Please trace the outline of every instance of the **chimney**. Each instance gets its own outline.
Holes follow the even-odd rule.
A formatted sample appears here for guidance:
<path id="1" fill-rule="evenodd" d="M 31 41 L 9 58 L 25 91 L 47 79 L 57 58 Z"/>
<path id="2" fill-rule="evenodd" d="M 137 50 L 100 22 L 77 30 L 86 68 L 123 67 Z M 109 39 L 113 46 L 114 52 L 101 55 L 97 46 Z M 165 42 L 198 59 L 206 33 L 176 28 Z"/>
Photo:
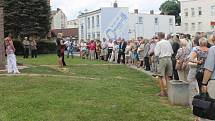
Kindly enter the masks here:
<path id="1" fill-rule="evenodd" d="M 137 14 L 139 13 L 138 9 L 134 9 L 134 13 Z"/>
<path id="2" fill-rule="evenodd" d="M 154 14 L 154 10 L 150 10 L 150 14 Z"/>
<path id="3" fill-rule="evenodd" d="M 57 11 L 60 11 L 62 9 L 58 8 L 57 7 Z"/>
<path id="4" fill-rule="evenodd" d="M 113 5 L 114 8 L 118 8 L 118 4 L 116 0 Z"/>

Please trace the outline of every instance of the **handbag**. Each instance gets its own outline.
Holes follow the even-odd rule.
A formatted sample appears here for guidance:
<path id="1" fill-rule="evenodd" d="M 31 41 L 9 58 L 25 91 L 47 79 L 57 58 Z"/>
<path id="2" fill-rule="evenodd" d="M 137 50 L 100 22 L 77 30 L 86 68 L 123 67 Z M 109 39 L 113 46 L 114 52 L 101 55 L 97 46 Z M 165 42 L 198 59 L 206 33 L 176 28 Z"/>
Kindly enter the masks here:
<path id="1" fill-rule="evenodd" d="M 176 70 L 182 70 L 182 68 L 183 62 L 179 60 L 177 61 L 176 62 L 176 67 L 175 65 Z"/>
<path id="2" fill-rule="evenodd" d="M 195 96 L 192 102 L 193 108 L 193 113 L 194 115 L 199 117 L 202 118 L 211 120 L 215 120 L 215 99 L 212 99 L 209 95 L 208 93 L 202 93 L 200 94 Z"/>

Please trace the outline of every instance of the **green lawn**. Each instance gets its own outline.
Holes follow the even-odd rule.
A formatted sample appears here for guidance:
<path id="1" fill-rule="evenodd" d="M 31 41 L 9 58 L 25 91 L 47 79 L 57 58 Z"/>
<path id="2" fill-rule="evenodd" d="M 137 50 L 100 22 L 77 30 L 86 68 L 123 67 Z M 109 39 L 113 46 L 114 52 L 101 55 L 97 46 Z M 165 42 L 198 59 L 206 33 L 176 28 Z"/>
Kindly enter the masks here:
<path id="1" fill-rule="evenodd" d="M 60 70 L 53 66 L 56 62 L 57 57 L 54 55 L 43 55 L 36 59 L 31 59 L 25 60 L 18 56 L 18 63 L 28 64 L 29 68 L 21 70 L 22 74 L 27 74 L 22 76 L 0 76 L 0 121 L 192 121 L 193 117 L 190 109 L 188 108 L 176 106 L 172 106 L 168 103 L 167 98 L 161 98 L 154 95 L 159 91 L 159 89 L 155 80 L 141 72 L 129 68 L 123 65 L 109 65 L 105 62 L 99 61 L 82 60 L 78 58 L 72 59 L 66 59 L 68 67 L 65 71 Z"/>

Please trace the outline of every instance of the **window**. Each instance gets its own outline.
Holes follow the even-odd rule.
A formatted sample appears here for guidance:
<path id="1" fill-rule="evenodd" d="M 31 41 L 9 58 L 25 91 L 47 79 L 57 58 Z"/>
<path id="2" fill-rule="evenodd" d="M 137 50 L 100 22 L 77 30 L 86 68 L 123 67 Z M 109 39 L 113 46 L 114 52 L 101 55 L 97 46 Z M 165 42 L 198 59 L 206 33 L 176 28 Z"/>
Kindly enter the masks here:
<path id="1" fill-rule="evenodd" d="M 84 36 L 84 27 L 82 23 L 81 25 L 81 37 L 83 40 Z"/>
<path id="2" fill-rule="evenodd" d="M 169 25 L 173 25 L 173 19 L 171 17 L 169 20 Z"/>
<path id="3" fill-rule="evenodd" d="M 184 9 L 184 16 L 188 17 L 188 9 Z"/>
<path id="4" fill-rule="evenodd" d="M 88 18 L 88 29 L 90 29 L 90 18 Z"/>
<path id="5" fill-rule="evenodd" d="M 202 14 L 202 8 L 200 7 L 198 7 L 198 15 L 201 16 Z"/>
<path id="6" fill-rule="evenodd" d="M 194 31 L 195 31 L 195 23 L 192 23 L 191 26 L 191 30 Z"/>
<path id="7" fill-rule="evenodd" d="M 96 27 L 95 26 L 94 15 L 92 18 L 92 28 Z"/>
<path id="8" fill-rule="evenodd" d="M 202 22 L 198 22 L 198 30 L 202 30 Z"/>
<path id="9" fill-rule="evenodd" d="M 186 23 L 184 24 L 185 28 L 185 31 L 188 31 L 189 25 L 188 27 L 188 23 Z"/>
<path id="10" fill-rule="evenodd" d="M 93 32 L 92 34 L 92 38 L 94 41 L 95 37 L 95 32 Z"/>
<path id="11" fill-rule="evenodd" d="M 213 6 L 211 6 L 211 16 L 215 16 L 215 5 Z"/>
<path id="12" fill-rule="evenodd" d="M 195 9 L 193 8 L 191 8 L 192 17 L 196 16 L 195 15 Z"/>
<path id="13" fill-rule="evenodd" d="M 96 18 L 97 23 L 97 27 L 101 26 L 100 25 L 100 18 L 98 14 Z"/>
<path id="14" fill-rule="evenodd" d="M 143 22 L 143 17 L 139 17 L 139 24 L 142 24 Z"/>
<path id="15" fill-rule="evenodd" d="M 159 23 L 158 18 L 155 18 L 155 25 L 158 25 Z"/>
<path id="16" fill-rule="evenodd" d="M 91 35 L 92 34 L 88 33 L 88 38 L 86 39 L 91 39 Z"/>
<path id="17" fill-rule="evenodd" d="M 97 38 L 99 41 L 100 37 L 100 32 L 97 32 Z"/>

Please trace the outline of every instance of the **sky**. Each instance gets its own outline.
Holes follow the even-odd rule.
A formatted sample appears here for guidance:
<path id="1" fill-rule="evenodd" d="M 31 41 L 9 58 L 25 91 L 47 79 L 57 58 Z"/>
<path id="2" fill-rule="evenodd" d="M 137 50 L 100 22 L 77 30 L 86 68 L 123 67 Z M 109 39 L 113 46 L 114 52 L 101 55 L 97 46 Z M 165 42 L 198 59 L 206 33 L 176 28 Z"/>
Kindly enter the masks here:
<path id="1" fill-rule="evenodd" d="M 52 10 L 57 10 L 55 9 L 60 8 L 66 15 L 68 20 L 74 19 L 78 16 L 80 12 L 84 12 L 85 8 L 86 9 L 89 11 L 96 10 L 102 7 L 111 7 L 115 0 L 51 0 L 51 4 Z M 159 8 L 162 3 L 166 1 L 164 0 L 117 0 L 119 8 L 120 7 L 129 7 L 129 11 L 133 13 L 134 9 L 139 9 L 139 12 L 144 13 L 149 13 L 151 9 L 152 10 L 153 10 L 157 13 L 159 13 Z"/>

